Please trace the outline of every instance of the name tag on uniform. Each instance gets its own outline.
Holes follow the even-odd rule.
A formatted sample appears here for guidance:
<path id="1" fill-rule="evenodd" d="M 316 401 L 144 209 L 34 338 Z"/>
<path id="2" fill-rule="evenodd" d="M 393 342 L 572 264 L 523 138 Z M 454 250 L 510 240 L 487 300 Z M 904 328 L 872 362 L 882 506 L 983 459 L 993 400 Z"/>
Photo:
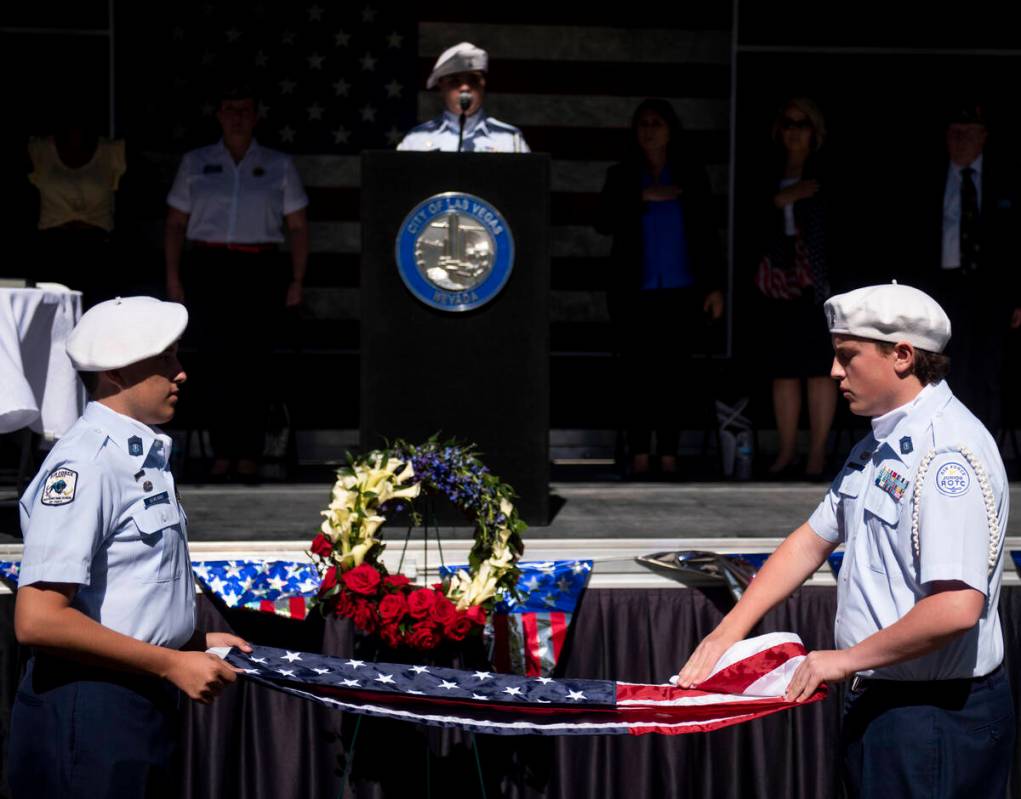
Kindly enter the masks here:
<path id="1" fill-rule="evenodd" d="M 168 492 L 164 491 L 151 497 L 146 497 L 144 500 L 144 505 L 146 509 L 161 504 L 169 504 L 170 502 Z"/>
<path id="2" fill-rule="evenodd" d="M 208 164 L 203 166 L 202 174 L 206 175 L 209 174 L 219 174 L 223 172 L 223 166 L 221 165 Z"/>
<path id="3" fill-rule="evenodd" d="M 878 473 L 875 479 L 875 485 L 899 502 L 906 492 L 908 485 L 908 480 L 887 466 L 883 466 Z"/>

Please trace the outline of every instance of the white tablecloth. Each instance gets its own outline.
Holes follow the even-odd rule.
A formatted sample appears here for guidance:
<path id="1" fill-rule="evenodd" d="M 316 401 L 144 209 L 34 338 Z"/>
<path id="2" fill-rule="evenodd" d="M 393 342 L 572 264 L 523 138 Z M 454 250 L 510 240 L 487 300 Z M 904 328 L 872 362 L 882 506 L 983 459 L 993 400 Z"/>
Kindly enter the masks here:
<path id="1" fill-rule="evenodd" d="M 85 402 L 85 392 L 65 351 L 66 338 L 81 315 L 81 292 L 20 288 L 16 289 L 0 288 L 0 433 L 7 433 L 27 426 L 47 439 L 59 438 L 79 418 Z"/>

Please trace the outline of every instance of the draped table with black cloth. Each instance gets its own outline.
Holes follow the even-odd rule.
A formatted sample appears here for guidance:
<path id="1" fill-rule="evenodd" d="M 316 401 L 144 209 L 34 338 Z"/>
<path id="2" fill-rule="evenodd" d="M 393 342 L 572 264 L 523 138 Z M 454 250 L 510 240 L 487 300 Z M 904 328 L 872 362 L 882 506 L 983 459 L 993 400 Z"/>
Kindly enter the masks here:
<path id="1" fill-rule="evenodd" d="M 710 733 L 677 736 L 533 737 L 476 736 L 488 797 L 710 797 L 724 799 L 841 796 L 837 755 L 844 686 L 836 686 L 824 702 Z M 242 682 L 209 707 L 186 703 L 182 732 L 183 796 L 256 799 L 340 795 L 345 743 L 350 742 L 357 719 L 262 686 Z M 674 589 L 591 589 L 582 597 L 558 671 L 564 676 L 661 683 L 676 671 L 699 640 L 712 630 L 732 602 L 724 590 Z M 357 797 L 424 796 L 428 770 L 434 795 L 453 790 L 465 798 L 479 795 L 473 754 L 464 733 L 364 718 L 353 759 L 352 782 Z M 198 602 L 199 627 L 234 631 L 264 644 L 342 656 L 355 653 L 349 622 L 313 617 L 303 622 L 217 606 L 204 596 Z M 806 587 L 769 613 L 754 634 L 777 630 L 798 632 L 809 649 L 831 647 L 836 591 L 829 587 Z M 13 638 L 13 596 L 0 596 L 0 744 L 6 754 L 10 707 L 24 657 Z M 999 603 L 1014 701 L 1021 697 L 1021 678 L 1015 666 L 1021 657 L 1021 588 L 1006 587 Z M 1017 756 L 1009 796 L 1021 797 Z"/>

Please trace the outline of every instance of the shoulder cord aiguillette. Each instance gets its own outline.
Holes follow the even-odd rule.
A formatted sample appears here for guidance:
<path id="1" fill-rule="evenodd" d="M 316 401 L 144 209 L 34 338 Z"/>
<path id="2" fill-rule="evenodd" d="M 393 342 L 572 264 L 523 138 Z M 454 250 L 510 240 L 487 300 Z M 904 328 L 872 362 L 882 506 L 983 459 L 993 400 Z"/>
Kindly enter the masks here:
<path id="1" fill-rule="evenodd" d="M 959 451 L 974 470 L 984 502 L 988 527 L 990 533 L 988 563 L 988 570 L 991 574 L 999 557 L 1000 535 L 999 522 L 995 504 L 995 499 L 985 469 L 968 447 L 960 447 Z M 920 559 L 920 513 L 922 489 L 930 464 L 937 454 L 935 449 L 930 449 L 919 463 L 916 473 L 913 499 L 912 518 L 912 544 L 915 557 Z"/>

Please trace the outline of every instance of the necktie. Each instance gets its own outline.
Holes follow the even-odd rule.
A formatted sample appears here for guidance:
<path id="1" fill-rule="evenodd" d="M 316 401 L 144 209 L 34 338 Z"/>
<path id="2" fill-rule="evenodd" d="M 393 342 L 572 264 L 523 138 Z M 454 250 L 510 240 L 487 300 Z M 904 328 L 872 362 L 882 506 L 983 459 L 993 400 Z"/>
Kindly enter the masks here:
<path id="1" fill-rule="evenodd" d="M 973 179 L 974 169 L 966 166 L 961 172 L 961 210 L 960 233 L 960 265 L 963 271 L 967 273 L 974 272 L 978 266 L 979 243 L 978 232 L 978 201 L 976 187 Z"/>

